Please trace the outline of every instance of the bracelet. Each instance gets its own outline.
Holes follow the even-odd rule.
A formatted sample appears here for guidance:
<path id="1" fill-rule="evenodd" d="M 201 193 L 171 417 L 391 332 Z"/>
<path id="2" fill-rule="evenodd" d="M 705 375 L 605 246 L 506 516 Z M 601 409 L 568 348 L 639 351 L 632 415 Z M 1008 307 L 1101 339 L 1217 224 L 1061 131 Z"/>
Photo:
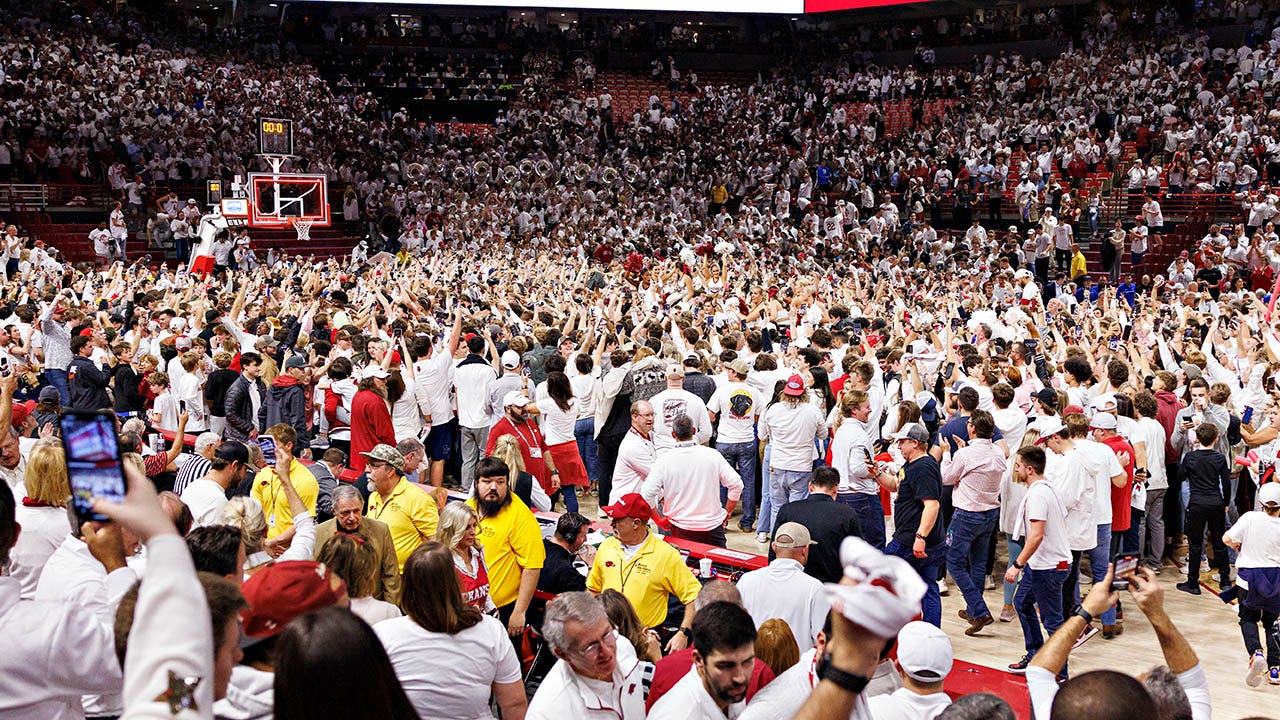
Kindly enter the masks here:
<path id="1" fill-rule="evenodd" d="M 829 662 L 823 664 L 819 672 L 820 679 L 830 681 L 842 689 L 855 695 L 862 693 L 870 681 L 869 677 L 839 669 Z"/>
<path id="2" fill-rule="evenodd" d="M 1076 616 L 1080 617 L 1085 620 L 1086 624 L 1091 624 L 1095 620 L 1094 616 L 1082 607 L 1076 612 Z"/>
<path id="3" fill-rule="evenodd" d="M 678 632 L 682 634 L 687 638 L 691 638 L 691 628 L 687 627 L 678 627 Z"/>
<path id="4" fill-rule="evenodd" d="M 914 537 L 918 540 L 926 541 L 927 543 L 927 537 L 917 532 Z"/>
<path id="5" fill-rule="evenodd" d="M 1011 562 L 1012 566 L 1017 569 L 1021 570 L 1025 568 L 1025 565 L 1018 562 L 1018 561 L 1015 557 Z"/>

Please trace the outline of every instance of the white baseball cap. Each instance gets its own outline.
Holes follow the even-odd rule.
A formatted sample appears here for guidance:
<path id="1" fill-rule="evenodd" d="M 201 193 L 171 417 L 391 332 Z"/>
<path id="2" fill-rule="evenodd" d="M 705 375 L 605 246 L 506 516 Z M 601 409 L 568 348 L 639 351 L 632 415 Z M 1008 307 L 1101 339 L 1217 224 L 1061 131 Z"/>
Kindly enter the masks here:
<path id="1" fill-rule="evenodd" d="M 1091 428 L 1112 430 L 1117 428 L 1118 424 L 1116 416 L 1109 413 L 1099 412 L 1091 419 L 1090 424 Z"/>
<path id="2" fill-rule="evenodd" d="M 501 363 L 504 369 L 514 369 L 520 365 L 520 358 L 519 354 L 512 350 L 508 350 L 501 355 Z"/>
<path id="3" fill-rule="evenodd" d="M 1259 489 L 1257 496 L 1259 504 L 1264 505 L 1280 505 L 1280 483 L 1276 482 L 1272 482 L 1264 485 Z"/>
<path id="4" fill-rule="evenodd" d="M 898 635 L 897 646 L 898 662 L 904 673 L 919 682 L 929 683 L 942 681 L 949 673 L 952 668 L 954 659 L 952 646 L 948 637 L 940 628 L 922 621 L 913 621 L 904 626 Z"/>
<path id="5" fill-rule="evenodd" d="M 523 392 L 516 390 L 508 392 L 504 397 L 503 402 L 503 407 L 524 406 L 530 403 L 529 399 Z"/>
<path id="6" fill-rule="evenodd" d="M 1037 446 L 1043 444 L 1049 437 L 1066 432 L 1066 427 L 1057 416 L 1053 416 L 1045 421 L 1040 428 L 1040 437 L 1036 442 Z"/>

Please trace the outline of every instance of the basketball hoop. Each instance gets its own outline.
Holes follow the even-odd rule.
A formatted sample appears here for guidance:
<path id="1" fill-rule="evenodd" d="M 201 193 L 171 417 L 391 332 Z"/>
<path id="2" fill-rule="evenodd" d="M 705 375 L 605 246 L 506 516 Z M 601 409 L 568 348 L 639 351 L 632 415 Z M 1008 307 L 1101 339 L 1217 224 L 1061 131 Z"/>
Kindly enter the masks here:
<path id="1" fill-rule="evenodd" d="M 299 218 L 289 218 L 289 224 L 293 226 L 296 232 L 298 241 L 310 241 L 309 233 L 314 221 L 313 219 Z"/>

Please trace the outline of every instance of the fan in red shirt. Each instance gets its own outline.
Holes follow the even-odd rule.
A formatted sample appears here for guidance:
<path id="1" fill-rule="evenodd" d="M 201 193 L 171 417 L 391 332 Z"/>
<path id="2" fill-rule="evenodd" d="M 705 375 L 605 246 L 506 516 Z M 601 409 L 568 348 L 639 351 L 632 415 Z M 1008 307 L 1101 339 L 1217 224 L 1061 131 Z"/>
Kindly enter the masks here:
<path id="1" fill-rule="evenodd" d="M 362 380 L 352 402 L 351 417 L 351 444 L 350 465 L 356 472 L 363 472 L 367 461 L 361 453 L 368 452 L 379 444 L 396 445 L 395 432 L 386 398 L 388 372 L 380 365 L 370 365 L 365 369 Z"/>
<path id="2" fill-rule="evenodd" d="M 511 435 L 517 438 L 525 471 L 532 475 L 539 483 L 548 496 L 553 495 L 559 488 L 558 472 L 544 439 L 536 423 L 528 422 L 526 408 L 530 401 L 521 391 L 516 390 L 508 393 L 503 399 L 505 415 L 491 428 L 485 451 L 485 456 L 491 456 L 499 438 L 505 435 Z"/>
<path id="3" fill-rule="evenodd" d="M 1117 433 L 1117 417 L 1109 412 L 1098 412 L 1091 421 L 1091 427 L 1095 440 L 1108 446 L 1116 455 L 1125 472 L 1126 480 L 1125 485 L 1117 487 L 1113 484 L 1111 488 L 1112 520 L 1112 536 L 1116 537 L 1121 533 L 1128 530 L 1131 524 L 1131 504 L 1134 480 L 1135 459 L 1133 447 Z"/>

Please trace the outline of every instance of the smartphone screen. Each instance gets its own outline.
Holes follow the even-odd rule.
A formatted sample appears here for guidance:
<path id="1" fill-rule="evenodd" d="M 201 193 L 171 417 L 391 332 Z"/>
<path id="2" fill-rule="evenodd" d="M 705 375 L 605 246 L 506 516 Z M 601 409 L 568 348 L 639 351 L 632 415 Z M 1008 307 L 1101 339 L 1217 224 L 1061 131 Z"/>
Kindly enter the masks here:
<path id="1" fill-rule="evenodd" d="M 1115 560 L 1115 570 L 1113 575 L 1112 590 L 1118 590 L 1127 589 L 1129 582 L 1129 578 L 1137 568 L 1139 558 L 1135 555 L 1118 556 Z"/>
<path id="2" fill-rule="evenodd" d="M 264 461 L 268 464 L 273 464 L 275 461 L 276 445 L 273 437 L 268 435 L 259 435 L 257 441 L 264 455 Z"/>
<path id="3" fill-rule="evenodd" d="M 59 424 L 70 484 L 72 505 L 77 518 L 83 521 L 107 521 L 107 517 L 91 511 L 92 499 L 100 498 L 117 503 L 123 503 L 127 488 L 123 472 L 116 428 L 112 415 L 107 413 L 68 410 L 60 417 Z"/>

